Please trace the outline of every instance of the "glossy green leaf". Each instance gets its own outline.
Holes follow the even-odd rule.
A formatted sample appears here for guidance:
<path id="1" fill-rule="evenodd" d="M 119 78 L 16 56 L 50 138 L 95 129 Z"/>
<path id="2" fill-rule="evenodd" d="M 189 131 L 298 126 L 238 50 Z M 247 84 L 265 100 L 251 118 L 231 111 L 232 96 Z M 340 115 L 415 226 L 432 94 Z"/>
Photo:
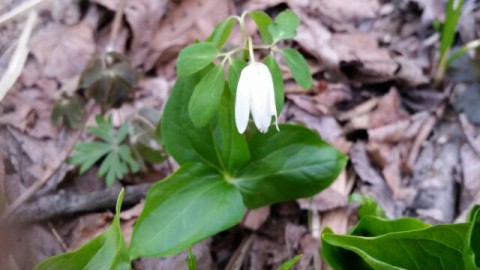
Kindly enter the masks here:
<path id="1" fill-rule="evenodd" d="M 148 191 L 144 209 L 134 228 L 130 252 L 130 258 L 168 256 L 179 252 L 199 241 L 228 228 L 239 222 L 243 218 L 244 208 L 239 191 L 232 185 L 226 182 L 216 170 L 200 163 L 183 164 L 180 169 L 165 180 L 160 181 Z"/>
<path id="2" fill-rule="evenodd" d="M 293 77 L 298 84 L 304 89 L 309 89 L 312 87 L 313 81 L 308 64 L 304 58 L 297 50 L 289 48 L 280 50 L 288 67 Z"/>
<path id="3" fill-rule="evenodd" d="M 188 109 L 189 115 L 195 127 L 200 128 L 209 124 L 212 118 L 217 112 L 220 105 L 220 100 L 225 86 L 224 71 L 222 66 L 216 66 L 205 75 L 196 86 L 190 99 Z"/>
<path id="4" fill-rule="evenodd" d="M 212 34 L 208 37 L 206 41 L 209 42 L 213 43 L 218 49 L 222 48 L 228 39 L 235 25 L 236 20 L 232 17 L 229 17 L 217 25 Z"/>
<path id="5" fill-rule="evenodd" d="M 275 95 L 275 100 L 277 112 L 278 115 L 280 115 L 284 105 L 285 96 L 284 92 L 284 88 L 283 75 L 281 69 L 273 55 L 269 55 L 264 59 L 264 63 L 269 69 L 271 73 L 274 85 Z"/>
<path id="6" fill-rule="evenodd" d="M 249 156 L 247 144 L 244 136 L 240 135 L 237 131 L 233 121 L 233 98 L 230 97 L 230 102 L 223 105 L 220 109 L 220 114 L 214 117 L 213 121 L 206 127 L 199 129 L 195 128 L 188 114 L 187 105 L 195 85 L 197 84 L 202 74 L 184 78 L 180 78 L 175 85 L 165 107 L 162 123 L 162 131 L 165 148 L 169 154 L 173 156 L 176 161 L 181 164 L 194 161 L 204 163 L 223 171 L 228 171 L 229 174 L 234 174 L 233 167 L 240 167 L 245 163 Z M 230 91 L 225 90 L 223 99 Z M 230 123 L 226 123 L 227 119 L 230 119 Z"/>
<path id="7" fill-rule="evenodd" d="M 268 30 L 271 35 L 273 39 L 273 44 L 281 40 L 288 39 L 292 39 L 296 36 L 298 27 L 300 22 L 299 17 L 295 13 L 290 10 L 286 10 L 277 15 L 273 23 L 269 24 Z"/>
<path id="8" fill-rule="evenodd" d="M 37 265 L 34 269 L 37 270 L 57 270 L 61 269 L 76 270 L 96 270 L 100 269 L 113 270 L 126 270 L 130 269 L 130 263 L 126 246 L 120 226 L 120 222 L 119 215 L 124 194 L 123 189 L 117 200 L 116 213 L 113 223 L 107 231 L 89 242 L 76 251 L 51 257 Z"/>
<path id="9" fill-rule="evenodd" d="M 247 62 L 242 60 L 233 59 L 230 63 L 229 65 L 228 72 L 228 85 L 231 91 L 233 96 L 235 97 L 237 87 L 241 72 L 247 65 Z"/>
<path id="10" fill-rule="evenodd" d="M 476 207 L 477 209 L 473 215 L 472 215 L 469 232 L 468 233 L 468 244 L 465 251 L 466 253 L 466 260 L 472 260 L 475 265 L 476 269 L 480 269 L 480 240 L 479 242 L 480 236 L 480 212 L 479 208 Z"/>
<path id="11" fill-rule="evenodd" d="M 360 220 L 356 226 L 352 229 L 351 235 L 370 237 L 378 236 L 390 233 L 399 232 L 410 231 L 428 228 L 430 225 L 421 221 L 421 220 L 414 218 L 402 218 L 394 220 L 388 220 L 380 218 L 373 216 L 366 216 Z"/>
<path id="12" fill-rule="evenodd" d="M 246 207 L 255 208 L 274 203 L 299 198 L 313 196 L 330 185 L 344 168 L 347 157 L 326 143 L 316 134 L 305 127 L 290 125 L 280 125 L 280 132 L 274 129 L 265 134 L 257 133 L 253 135 L 249 142 L 250 151 L 252 157 L 250 161 L 238 174 L 232 181 L 241 191 Z"/>
<path id="13" fill-rule="evenodd" d="M 389 233 L 375 237 L 366 237 L 347 235 L 336 235 L 327 230 L 322 234 L 322 257 L 335 269 L 416 269 L 420 270 L 429 269 L 473 269 L 471 260 L 465 257 L 466 236 L 470 227 L 469 224 L 452 224 L 450 225 L 439 225 L 417 230 L 409 230 L 401 232 Z"/>
<path id="14" fill-rule="evenodd" d="M 179 54 L 177 61 L 177 72 L 178 76 L 186 76 L 197 72 L 201 70 L 210 64 L 218 54 L 218 51 L 214 44 L 209 42 L 199 42 L 191 45 L 183 49 Z"/>
<path id="15" fill-rule="evenodd" d="M 273 39 L 268 29 L 269 26 L 272 22 L 272 20 L 268 14 L 262 11 L 253 11 L 249 13 L 249 14 L 256 24 L 258 28 L 258 30 L 262 39 L 265 44 L 271 44 L 273 43 Z"/>

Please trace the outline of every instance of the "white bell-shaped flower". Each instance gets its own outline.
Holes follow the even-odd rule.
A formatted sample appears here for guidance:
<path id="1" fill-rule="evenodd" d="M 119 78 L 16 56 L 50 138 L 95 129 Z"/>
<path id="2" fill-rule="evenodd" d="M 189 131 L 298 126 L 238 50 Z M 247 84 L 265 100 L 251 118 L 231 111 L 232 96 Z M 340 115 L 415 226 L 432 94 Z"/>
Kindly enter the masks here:
<path id="1" fill-rule="evenodd" d="M 273 115 L 275 118 L 275 124 L 278 131 L 278 123 L 275 99 L 274 86 L 272 76 L 268 68 L 265 64 L 257 62 L 253 60 L 242 71 L 239 80 L 236 93 L 235 110 L 235 119 L 237 128 L 239 133 L 244 133 L 248 124 L 250 112 L 257 128 L 263 133 L 267 132 L 272 120 L 271 121 Z"/>

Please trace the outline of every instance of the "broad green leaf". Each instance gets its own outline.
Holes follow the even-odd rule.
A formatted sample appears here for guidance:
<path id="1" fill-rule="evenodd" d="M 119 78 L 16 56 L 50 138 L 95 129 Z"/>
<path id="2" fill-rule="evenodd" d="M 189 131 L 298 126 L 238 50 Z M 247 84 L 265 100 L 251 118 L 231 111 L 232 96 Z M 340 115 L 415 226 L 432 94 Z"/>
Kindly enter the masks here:
<path id="1" fill-rule="evenodd" d="M 275 100 L 277 112 L 278 115 L 280 115 L 284 105 L 285 96 L 284 91 L 284 85 L 282 72 L 276 60 L 273 56 L 274 55 L 269 55 L 264 59 L 264 63 L 269 69 L 271 73 L 274 85 L 275 95 Z"/>
<path id="2" fill-rule="evenodd" d="M 255 208 L 274 203 L 299 198 L 313 196 L 331 184 L 343 169 L 347 160 L 345 156 L 322 140 L 318 135 L 305 127 L 290 125 L 280 125 L 280 132 L 274 129 L 265 134 L 257 133 L 253 135 L 249 142 L 250 151 L 252 157 L 249 163 L 239 171 L 238 175 L 231 182 L 238 187 L 242 194 L 246 207 Z"/>
<path id="3" fill-rule="evenodd" d="M 465 251 L 466 253 L 465 258 L 466 262 L 471 260 L 477 269 L 480 269 L 480 240 L 479 242 L 480 236 L 480 210 L 476 206 L 477 209 L 473 215 L 471 220 L 470 227 L 468 234 L 468 244 Z"/>
<path id="4" fill-rule="evenodd" d="M 261 37 L 265 44 L 272 44 L 273 40 L 271 35 L 268 29 L 268 27 L 272 22 L 272 20 L 268 14 L 262 11 L 253 11 L 249 13 L 251 17 L 255 22 L 258 28 Z"/>
<path id="5" fill-rule="evenodd" d="M 148 190 L 144 209 L 137 222 L 133 232 L 129 258 L 168 256 L 180 252 L 193 244 L 230 227 L 237 223 L 243 218 L 244 208 L 239 191 L 232 185 L 226 182 L 217 171 L 201 163 L 191 163 L 182 165 L 180 169 L 165 180 L 159 182 Z"/>
<path id="6" fill-rule="evenodd" d="M 282 12 L 276 16 L 273 23 L 269 24 L 268 30 L 271 35 L 273 39 L 273 44 L 281 40 L 288 39 L 292 39 L 296 36 L 298 27 L 300 22 L 299 17 L 295 13 L 290 10 L 287 10 Z"/>
<path id="7" fill-rule="evenodd" d="M 216 120 L 211 128 L 213 137 L 214 146 L 217 150 L 217 154 L 219 157 L 219 161 L 223 171 L 228 172 L 231 176 L 237 172 L 239 168 L 240 168 L 248 162 L 250 158 L 250 154 L 247 142 L 244 136 L 237 133 L 236 128 L 234 114 L 234 102 L 229 90 L 225 90 L 222 99 L 222 106 L 221 106 Z"/>
<path id="8" fill-rule="evenodd" d="M 218 54 L 218 51 L 214 44 L 209 42 L 199 42 L 201 43 L 196 43 L 185 48 L 180 52 L 177 61 L 177 72 L 178 76 L 186 76 L 192 74 L 201 70 L 210 64 Z"/>
<path id="9" fill-rule="evenodd" d="M 292 267 L 304 256 L 302 255 L 298 255 L 284 263 L 281 267 L 278 268 L 278 270 L 288 270 L 292 269 Z"/>
<path id="10" fill-rule="evenodd" d="M 212 118 L 219 109 L 221 96 L 225 86 L 224 71 L 222 66 L 216 66 L 205 75 L 196 86 L 190 99 L 188 109 L 189 115 L 195 127 L 200 128 L 209 124 Z"/>
<path id="11" fill-rule="evenodd" d="M 373 216 L 366 216 L 360 220 L 356 226 L 352 229 L 351 235 L 360 236 L 371 237 L 378 236 L 390 233 L 399 232 L 410 231 L 428 228 L 430 225 L 421 221 L 421 220 L 414 218 L 402 218 L 394 220 L 388 220 L 380 218 Z"/>
<path id="12" fill-rule="evenodd" d="M 364 237 L 348 235 L 336 235 L 326 230 L 322 236 L 322 245 L 324 249 L 322 253 L 323 258 L 335 269 L 410 269 L 414 270 L 435 269 L 476 269 L 471 267 L 471 263 L 464 259 L 464 248 L 466 244 L 466 238 L 469 228 L 469 224 L 453 224 L 449 225 L 439 225 L 417 230 L 391 233 L 375 237 Z M 360 257 L 368 266 L 362 265 L 359 261 Z M 357 258 L 347 251 L 352 252 L 358 256 Z"/>
<path id="13" fill-rule="evenodd" d="M 239 79 L 240 77 L 241 72 L 247 65 L 247 64 L 244 60 L 240 60 L 234 59 L 230 62 L 228 70 L 228 85 L 230 89 L 233 96 L 235 97 Z"/>
<path id="14" fill-rule="evenodd" d="M 302 88 L 307 90 L 312 87 L 313 82 L 312 78 L 308 64 L 304 58 L 297 50 L 289 48 L 280 50 L 289 69 L 292 75 L 295 80 Z"/>
<path id="15" fill-rule="evenodd" d="M 222 48 L 229 37 L 235 25 L 236 20 L 232 17 L 229 17 L 222 22 L 217 25 L 212 34 L 208 37 L 206 41 L 209 42 L 213 43 L 216 47 L 218 49 Z"/>
<path id="16" fill-rule="evenodd" d="M 233 119 L 233 100 L 228 104 L 222 105 L 220 115 L 215 116 L 215 118 L 207 127 L 199 129 L 195 128 L 188 114 L 187 106 L 195 86 L 200 79 L 201 74 L 184 78 L 180 78 L 175 85 L 165 107 L 162 122 L 162 133 L 165 147 L 167 151 L 180 165 L 192 161 L 205 163 L 222 171 L 228 171 L 225 167 L 233 169 L 232 166 L 243 166 L 245 161 L 245 156 L 249 156 L 247 144 L 244 136 L 238 133 L 232 119 L 228 125 L 223 123 L 228 118 Z M 227 95 L 231 91 L 225 90 L 223 95 Z M 227 173 L 234 174 L 232 170 Z"/>
<path id="17" fill-rule="evenodd" d="M 96 270 L 100 269 L 113 270 L 126 270 L 130 269 L 130 263 L 126 246 L 120 226 L 119 214 L 124 193 L 122 189 L 117 201 L 116 214 L 113 223 L 107 231 L 99 236 L 90 241 L 76 251 L 51 257 L 38 264 L 34 269 L 37 270 L 57 270 L 61 269 L 76 270 Z"/>

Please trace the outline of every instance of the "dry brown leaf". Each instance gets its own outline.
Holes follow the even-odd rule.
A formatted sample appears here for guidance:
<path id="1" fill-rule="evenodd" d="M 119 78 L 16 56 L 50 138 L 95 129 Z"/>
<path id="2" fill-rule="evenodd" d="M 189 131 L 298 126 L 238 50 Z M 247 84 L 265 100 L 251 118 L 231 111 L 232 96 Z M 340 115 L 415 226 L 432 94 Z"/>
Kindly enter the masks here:
<path id="1" fill-rule="evenodd" d="M 368 130 L 368 135 L 370 140 L 377 141 L 389 142 L 393 143 L 413 139 L 430 115 L 428 112 L 421 112 L 411 116 L 407 119 L 403 120 L 387 125 L 377 128 Z"/>
<path id="2" fill-rule="evenodd" d="M 270 206 L 265 206 L 267 207 L 262 207 L 257 209 L 249 210 L 247 212 L 241 224 L 245 227 L 251 230 L 255 231 L 257 230 L 263 225 L 270 215 Z"/>
<path id="3" fill-rule="evenodd" d="M 167 15 L 162 21 L 157 31 L 153 35 L 150 46 L 155 50 L 154 54 L 145 65 L 147 69 L 155 64 L 156 61 L 164 62 L 173 59 L 180 49 L 197 39 L 202 40 L 208 37 L 216 24 L 220 22 L 230 15 L 229 1 L 213 1 L 191 0 L 185 0 L 178 4 L 173 4 L 170 9 Z"/>
<path id="4" fill-rule="evenodd" d="M 371 118 L 369 124 L 369 128 L 374 129 L 386 125 L 400 121 L 409 117 L 408 113 L 401 107 L 401 101 L 398 92 L 394 87 L 388 93 L 381 98 L 379 100 L 377 108 L 372 112 Z"/>
<path id="5" fill-rule="evenodd" d="M 79 24 L 71 26 L 60 25 L 51 23 L 40 29 L 32 38 L 30 42 L 31 50 L 33 55 L 39 63 L 43 70 L 44 75 L 55 78 L 62 82 L 66 81 L 81 73 L 92 55 L 95 51 L 95 44 L 92 29 L 84 24 Z"/>

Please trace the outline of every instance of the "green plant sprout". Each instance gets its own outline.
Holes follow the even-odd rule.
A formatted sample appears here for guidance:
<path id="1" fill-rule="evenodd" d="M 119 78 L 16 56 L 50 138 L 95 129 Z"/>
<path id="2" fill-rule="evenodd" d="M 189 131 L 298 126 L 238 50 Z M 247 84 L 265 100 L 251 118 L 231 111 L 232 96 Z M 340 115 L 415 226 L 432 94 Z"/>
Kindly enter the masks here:
<path id="1" fill-rule="evenodd" d="M 445 20 L 442 27 L 441 35 L 441 39 L 439 53 L 439 60 L 437 70 L 435 76 L 435 85 L 439 85 L 439 83 L 443 80 L 445 72 L 453 60 L 459 57 L 458 53 L 453 55 L 454 59 L 450 55 L 452 46 L 455 38 L 458 22 L 463 8 L 464 0 L 448 0 L 446 9 Z"/>
<path id="2" fill-rule="evenodd" d="M 167 152 L 179 165 L 179 169 L 166 178 L 152 186 L 147 193 L 144 208 L 134 227 L 128 251 L 129 260 L 145 257 L 164 257 L 182 252 L 198 242 L 233 226 L 241 221 L 246 210 L 294 199 L 313 196 L 330 185 L 345 167 L 347 157 L 325 142 L 314 132 L 302 126 L 289 124 L 278 125 L 280 132 L 272 129 L 268 131 L 272 116 L 278 117 L 282 109 L 284 100 L 283 77 L 274 54 L 282 55 L 296 82 L 306 89 L 311 88 L 312 80 L 308 64 L 298 51 L 290 48 L 281 48 L 283 40 L 295 38 L 299 17 L 288 9 L 272 19 L 264 12 L 254 11 L 231 17 L 218 24 L 210 37 L 185 48 L 180 52 L 177 62 L 178 78 L 166 104 L 161 121 L 158 125 L 161 129 L 161 141 Z M 124 258 L 112 247 L 106 252 L 91 248 L 89 250 L 94 258 L 111 263 L 101 269 L 123 269 L 116 267 Z M 61 260 L 49 259 L 50 263 L 56 262 L 57 269 L 85 269 L 80 256 L 72 255 Z M 230 50 L 223 50 L 237 22 L 243 37 L 243 43 Z M 253 44 L 254 38 L 245 31 L 245 21 L 249 16 L 257 25 L 263 44 Z M 250 111 L 258 129 L 246 132 Z M 259 50 L 267 55 L 259 65 L 262 54 Z M 251 78 L 260 80 L 257 86 Z"/>

